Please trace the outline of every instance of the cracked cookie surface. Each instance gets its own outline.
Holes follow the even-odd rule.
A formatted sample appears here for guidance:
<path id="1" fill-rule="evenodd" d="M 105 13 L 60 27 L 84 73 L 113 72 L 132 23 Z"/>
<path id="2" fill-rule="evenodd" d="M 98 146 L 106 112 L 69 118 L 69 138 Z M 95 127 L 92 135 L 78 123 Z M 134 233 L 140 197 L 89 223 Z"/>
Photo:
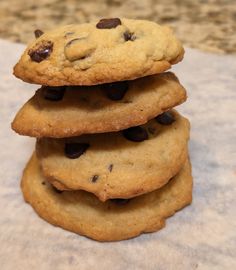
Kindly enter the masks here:
<path id="1" fill-rule="evenodd" d="M 117 81 L 127 80 L 131 80 L 136 78 L 163 72 L 168 69 L 174 64 L 182 60 L 184 54 L 184 50 L 180 42 L 168 27 L 159 25 L 153 22 L 142 20 L 136 20 L 115 18 L 97 22 L 75 25 L 69 25 L 44 33 L 37 34 L 37 39 L 28 46 L 21 58 L 14 68 L 14 74 L 19 78 L 27 82 L 51 86 L 74 85 L 92 85 Z"/>
<path id="2" fill-rule="evenodd" d="M 84 135 L 77 137 L 61 139 L 47 138 L 38 139 L 36 146 L 37 155 L 42 169 L 43 174 L 53 185 L 62 190 L 85 190 L 95 194 L 102 202 L 110 198 L 128 198 L 149 192 L 158 188 L 166 184 L 170 178 L 177 174 L 187 158 L 187 145 L 189 137 L 189 121 L 174 110 L 172 110 L 156 118 L 141 126 L 131 128 L 118 132 L 98 134 Z M 169 121 L 172 116 L 173 122 Z"/>
<path id="3" fill-rule="evenodd" d="M 84 191 L 67 191 L 59 192 L 48 183 L 41 174 L 40 167 L 36 155 L 33 155 L 26 167 L 24 171 L 21 183 L 22 192 L 26 201 L 31 204 L 40 217 L 52 224 L 99 241 L 114 241 L 126 239 L 137 236 L 142 233 L 154 232 L 159 230 L 165 226 L 165 219 L 173 214 L 178 210 L 191 203 L 192 197 L 192 185 L 191 166 L 188 160 L 179 173 L 166 185 L 160 189 L 144 195 L 133 198 L 128 201 L 123 200 L 110 200 L 104 203 L 100 202 L 94 195 Z"/>
<path id="4" fill-rule="evenodd" d="M 170 72 L 154 75 L 130 81 L 87 87 L 44 87 L 38 90 L 35 95 L 25 104 L 17 114 L 13 122 L 12 127 L 15 131 L 22 135 L 37 137 L 54 137 L 58 138 L 74 136 L 84 134 L 116 131 L 143 124 L 154 117 L 186 100 L 186 91 L 180 84 L 174 74 Z"/>

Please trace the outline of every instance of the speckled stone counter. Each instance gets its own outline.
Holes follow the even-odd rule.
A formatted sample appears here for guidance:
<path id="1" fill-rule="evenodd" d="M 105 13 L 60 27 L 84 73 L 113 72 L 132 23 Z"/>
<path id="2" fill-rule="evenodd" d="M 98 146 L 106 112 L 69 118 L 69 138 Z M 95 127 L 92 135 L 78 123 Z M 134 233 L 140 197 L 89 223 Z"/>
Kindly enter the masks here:
<path id="1" fill-rule="evenodd" d="M 14 41 L 26 43 L 33 38 L 32 32 L 37 28 L 44 30 L 50 29 L 56 26 L 65 24 L 86 22 L 95 19 L 106 17 L 122 17 L 148 19 L 164 24 L 168 24 L 174 28 L 176 33 L 186 46 L 200 49 L 206 51 L 221 53 L 231 53 L 236 54 L 236 7 L 235 0 L 200 0 L 196 1 L 188 0 L 163 0 L 159 1 L 155 0 L 129 0 L 125 1 L 119 0 L 102 0 L 98 1 L 94 0 L 42 0 L 38 1 L 32 0 L 0 0 L 0 37 Z"/>

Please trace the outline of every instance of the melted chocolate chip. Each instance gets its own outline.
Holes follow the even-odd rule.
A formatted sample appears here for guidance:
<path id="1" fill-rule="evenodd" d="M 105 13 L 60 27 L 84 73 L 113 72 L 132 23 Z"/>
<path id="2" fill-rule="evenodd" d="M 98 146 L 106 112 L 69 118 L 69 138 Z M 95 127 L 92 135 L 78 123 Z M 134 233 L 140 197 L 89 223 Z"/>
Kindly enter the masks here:
<path id="1" fill-rule="evenodd" d="M 36 29 L 34 32 L 36 38 L 38 38 L 45 33 L 41 30 L 40 29 Z"/>
<path id="2" fill-rule="evenodd" d="M 122 35 L 124 36 L 124 40 L 126 41 L 130 41 L 128 40 L 133 41 L 136 39 L 136 36 L 134 35 L 135 34 L 128 31 L 127 31 Z"/>
<path id="3" fill-rule="evenodd" d="M 40 183 L 43 185 L 47 185 L 46 184 L 44 181 Z"/>
<path id="4" fill-rule="evenodd" d="M 71 159 L 75 159 L 79 157 L 83 154 L 85 153 L 89 146 L 89 144 L 85 143 L 66 143 L 65 146 L 64 151 L 66 156 Z"/>
<path id="5" fill-rule="evenodd" d="M 137 142 L 141 142 L 148 139 L 148 134 L 146 130 L 141 127 L 137 126 L 138 127 L 132 127 L 123 131 L 123 134 L 126 139 L 132 141 Z"/>
<path id="6" fill-rule="evenodd" d="M 57 101 L 62 100 L 63 97 L 65 92 L 66 87 L 62 86 L 63 87 L 45 87 L 44 90 L 44 98 L 51 101 Z"/>
<path id="7" fill-rule="evenodd" d="M 129 86 L 127 81 L 122 81 L 120 82 L 104 84 L 102 87 L 105 91 L 107 97 L 110 99 L 115 101 L 120 100 L 123 98 L 127 91 Z"/>
<path id="8" fill-rule="evenodd" d="M 123 205 L 127 204 L 130 200 L 131 199 L 123 199 L 117 198 L 119 199 L 110 199 L 110 201 L 118 205 Z"/>
<path id="9" fill-rule="evenodd" d="M 172 115 L 170 111 L 169 111 L 162 113 L 163 114 L 157 116 L 156 118 L 157 122 L 163 125 L 168 125 L 172 124 L 175 120 L 173 115 Z"/>
<path id="10" fill-rule="evenodd" d="M 43 41 L 42 43 L 34 48 L 29 50 L 28 53 L 29 57 L 30 55 L 31 60 L 38 63 L 44 60 L 49 57 L 53 50 L 53 43 L 50 41 Z"/>
<path id="11" fill-rule="evenodd" d="M 115 28 L 119 25 L 121 25 L 121 20 L 118 18 L 111 18 L 109 19 L 102 19 L 97 23 L 96 27 L 99 29 L 108 29 Z"/>
<path id="12" fill-rule="evenodd" d="M 109 171 L 112 172 L 113 168 L 114 165 L 112 164 L 110 164 L 108 168 Z"/>
<path id="13" fill-rule="evenodd" d="M 94 183 L 98 180 L 99 176 L 98 175 L 94 175 L 91 179 L 92 182 Z"/>

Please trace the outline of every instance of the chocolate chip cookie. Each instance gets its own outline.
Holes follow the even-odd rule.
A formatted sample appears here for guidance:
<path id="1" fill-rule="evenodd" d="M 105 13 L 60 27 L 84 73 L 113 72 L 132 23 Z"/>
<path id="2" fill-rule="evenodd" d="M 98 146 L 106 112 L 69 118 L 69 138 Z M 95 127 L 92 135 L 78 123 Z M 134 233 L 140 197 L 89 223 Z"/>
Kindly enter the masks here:
<path id="1" fill-rule="evenodd" d="M 52 86 L 77 85 L 92 85 L 117 81 L 130 80 L 140 77 L 163 72 L 168 69 L 174 64 L 182 60 L 184 54 L 184 50 L 179 40 L 175 37 L 170 28 L 159 25 L 153 22 L 142 20 L 137 20 L 113 18 L 109 19 L 103 19 L 97 22 L 75 25 L 69 25 L 44 33 L 41 31 L 35 31 L 36 39 L 27 48 L 20 60 L 16 65 L 14 69 L 15 76 L 27 82 Z"/>
<path id="2" fill-rule="evenodd" d="M 173 73 L 168 72 L 162 74 L 154 75 L 130 81 L 126 81 L 104 84 L 99 86 L 61 87 L 43 87 L 37 91 L 34 97 L 28 101 L 18 113 L 13 121 L 12 128 L 21 135 L 25 135 L 37 137 L 69 137 L 82 134 L 108 132 L 120 130 L 146 123 L 150 119 L 151 119 L 172 107 L 178 105 L 186 100 L 186 91 L 180 84 Z"/>
<path id="3" fill-rule="evenodd" d="M 37 158 L 34 154 L 25 168 L 21 184 L 22 189 L 25 200 L 32 205 L 38 215 L 52 224 L 99 241 L 113 241 L 131 238 L 143 233 L 158 231 L 165 226 L 165 219 L 173 214 L 178 210 L 191 203 L 192 195 L 192 187 L 191 166 L 188 160 L 182 169 L 167 185 L 160 189 L 144 195 L 133 198 L 129 200 L 115 199 L 102 203 L 93 195 L 84 191 L 67 191 L 59 192 L 48 183 L 42 176 Z"/>
<path id="4" fill-rule="evenodd" d="M 171 124 L 169 118 L 165 123 L 158 118 L 150 121 L 144 125 L 131 128 L 118 132 L 99 134 L 81 135 L 83 136 L 64 139 L 44 138 L 38 140 L 36 148 L 38 157 L 42 168 L 43 174 L 53 185 L 62 190 L 77 190 L 82 189 L 93 193 L 102 201 L 112 198 L 128 198 L 149 192 L 161 187 L 180 170 L 187 157 L 187 145 L 189 137 L 189 121 L 173 110 L 163 114 L 167 114 L 173 119 Z"/>

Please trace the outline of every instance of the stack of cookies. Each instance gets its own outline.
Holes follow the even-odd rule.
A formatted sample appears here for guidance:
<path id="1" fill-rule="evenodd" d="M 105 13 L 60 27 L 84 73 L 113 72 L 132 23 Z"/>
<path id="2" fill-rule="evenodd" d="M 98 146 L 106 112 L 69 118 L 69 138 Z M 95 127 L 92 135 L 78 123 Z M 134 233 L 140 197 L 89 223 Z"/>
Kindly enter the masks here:
<path id="1" fill-rule="evenodd" d="M 165 226 L 165 219 L 191 202 L 192 192 L 191 166 L 188 157 L 189 121 L 172 108 L 186 101 L 186 91 L 172 72 L 164 72 L 174 64 L 182 60 L 184 52 L 183 48 L 170 29 L 148 21 L 113 18 L 100 20 L 99 22 L 65 26 L 46 33 L 39 30 L 35 31 L 36 39 L 26 50 L 14 69 L 14 75 L 29 83 L 41 84 L 42 86 L 28 102 L 18 112 L 11 126 L 18 134 L 37 137 L 36 148 L 24 171 L 21 186 L 25 200 L 32 205 L 36 212 L 44 219 L 57 226 L 100 241 L 112 241 L 130 238 L 145 232 L 154 232 Z"/>

